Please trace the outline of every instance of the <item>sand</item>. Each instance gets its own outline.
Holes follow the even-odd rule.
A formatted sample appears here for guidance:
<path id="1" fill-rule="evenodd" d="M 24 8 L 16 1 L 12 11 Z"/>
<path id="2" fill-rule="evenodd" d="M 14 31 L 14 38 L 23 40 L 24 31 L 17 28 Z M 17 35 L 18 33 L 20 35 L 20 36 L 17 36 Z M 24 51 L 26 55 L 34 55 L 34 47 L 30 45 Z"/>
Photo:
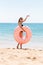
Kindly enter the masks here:
<path id="1" fill-rule="evenodd" d="M 9 48 L 4 48 L 0 49 L 0 65 L 43 65 L 43 50 L 30 49 L 26 48 L 28 49 L 21 49 Z"/>

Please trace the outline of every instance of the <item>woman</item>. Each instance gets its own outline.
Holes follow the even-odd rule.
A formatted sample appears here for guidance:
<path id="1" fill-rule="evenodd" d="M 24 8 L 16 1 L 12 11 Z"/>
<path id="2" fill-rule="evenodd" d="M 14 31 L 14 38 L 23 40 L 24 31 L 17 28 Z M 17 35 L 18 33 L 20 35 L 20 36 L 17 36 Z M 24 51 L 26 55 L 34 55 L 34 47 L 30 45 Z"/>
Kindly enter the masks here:
<path id="1" fill-rule="evenodd" d="M 22 23 L 26 21 L 26 20 L 29 16 L 28 14 L 24 20 L 22 17 L 19 18 L 18 23 L 19 27 L 23 30 L 22 32 L 21 30 L 20 35 L 21 39 L 23 36 L 23 31 L 25 32 L 25 30 L 23 28 L 23 24 Z M 22 49 L 22 43 L 20 43 L 20 49 Z M 19 46 L 19 42 L 17 45 L 17 50 Z"/>

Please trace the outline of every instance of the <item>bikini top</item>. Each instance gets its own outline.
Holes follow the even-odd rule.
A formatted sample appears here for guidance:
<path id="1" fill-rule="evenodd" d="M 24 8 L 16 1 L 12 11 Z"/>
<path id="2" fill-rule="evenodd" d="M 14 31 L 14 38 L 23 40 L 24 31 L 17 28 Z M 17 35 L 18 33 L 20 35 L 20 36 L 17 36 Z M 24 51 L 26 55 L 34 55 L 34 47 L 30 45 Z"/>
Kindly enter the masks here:
<path id="1" fill-rule="evenodd" d="M 22 25 L 23 22 L 18 22 L 18 25 L 23 26 L 23 23 Z"/>

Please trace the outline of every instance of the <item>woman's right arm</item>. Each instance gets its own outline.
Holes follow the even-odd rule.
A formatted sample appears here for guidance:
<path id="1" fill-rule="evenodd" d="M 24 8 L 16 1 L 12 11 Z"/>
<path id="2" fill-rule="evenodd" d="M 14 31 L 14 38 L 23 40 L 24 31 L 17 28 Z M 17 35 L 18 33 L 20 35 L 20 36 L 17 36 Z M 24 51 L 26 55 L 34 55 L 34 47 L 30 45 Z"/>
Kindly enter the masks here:
<path id="1" fill-rule="evenodd" d="M 26 21 L 29 16 L 30 18 L 30 15 L 27 15 L 25 19 L 22 21 L 25 22 Z"/>

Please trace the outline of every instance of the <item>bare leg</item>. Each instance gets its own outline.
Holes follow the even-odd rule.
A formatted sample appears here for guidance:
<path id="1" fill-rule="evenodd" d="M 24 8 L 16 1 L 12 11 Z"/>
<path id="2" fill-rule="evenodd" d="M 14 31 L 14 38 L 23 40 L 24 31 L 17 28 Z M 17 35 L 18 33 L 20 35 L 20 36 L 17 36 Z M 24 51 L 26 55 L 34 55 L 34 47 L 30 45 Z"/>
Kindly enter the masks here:
<path id="1" fill-rule="evenodd" d="M 17 50 L 19 46 L 19 42 L 17 45 Z"/>
<path id="2" fill-rule="evenodd" d="M 20 44 L 20 49 L 22 49 L 22 44 Z"/>
<path id="3" fill-rule="evenodd" d="M 23 31 L 20 32 L 20 37 L 23 38 Z M 22 44 L 20 42 L 20 49 L 22 49 Z"/>

